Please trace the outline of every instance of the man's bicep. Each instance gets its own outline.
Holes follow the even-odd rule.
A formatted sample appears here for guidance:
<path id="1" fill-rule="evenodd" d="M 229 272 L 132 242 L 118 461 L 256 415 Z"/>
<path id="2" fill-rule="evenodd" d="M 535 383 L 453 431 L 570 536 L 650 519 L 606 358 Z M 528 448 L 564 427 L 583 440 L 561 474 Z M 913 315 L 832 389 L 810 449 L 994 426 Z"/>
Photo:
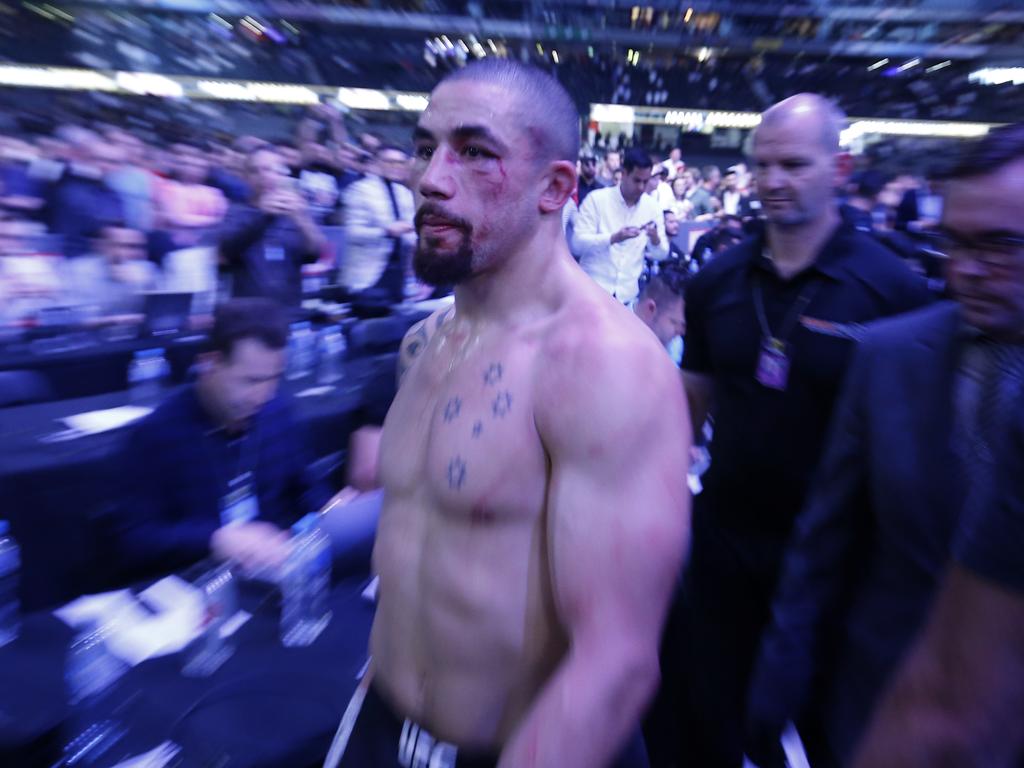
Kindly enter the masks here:
<path id="1" fill-rule="evenodd" d="M 553 458 L 549 516 L 555 590 L 563 616 L 574 638 L 589 632 L 651 633 L 645 639 L 656 643 L 666 604 L 677 575 L 689 528 L 689 496 L 686 484 L 686 464 L 690 439 L 685 414 L 680 407 L 674 417 L 663 414 L 660 424 L 634 423 L 633 433 L 608 431 L 605 441 L 576 446 L 581 450 Z"/>

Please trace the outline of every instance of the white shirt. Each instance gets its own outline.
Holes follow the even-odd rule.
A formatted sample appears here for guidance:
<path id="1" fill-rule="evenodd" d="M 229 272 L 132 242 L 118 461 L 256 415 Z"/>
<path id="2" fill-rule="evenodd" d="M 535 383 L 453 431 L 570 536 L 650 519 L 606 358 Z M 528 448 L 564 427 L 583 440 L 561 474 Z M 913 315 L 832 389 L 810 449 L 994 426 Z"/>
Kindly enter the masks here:
<path id="1" fill-rule="evenodd" d="M 616 186 L 593 191 L 585 198 L 576 221 L 572 241 L 572 252 L 579 258 L 581 266 L 604 289 L 625 304 L 634 300 L 639 290 L 638 281 L 643 269 L 644 256 L 656 261 L 664 260 L 669 254 L 668 239 L 664 230 L 664 217 L 659 205 L 652 197 L 642 194 L 635 205 L 628 207 L 618 187 Z M 610 243 L 612 234 L 627 226 L 642 227 L 652 221 L 656 224 L 659 241 L 657 246 L 651 244 L 646 233 L 615 244 Z"/>
<path id="2" fill-rule="evenodd" d="M 669 210 L 673 210 L 676 202 L 675 196 L 670 185 L 662 181 L 652 195 L 655 199 L 662 211 Z"/>
<path id="3" fill-rule="evenodd" d="M 722 193 L 722 209 L 724 214 L 731 215 L 738 215 L 739 207 L 742 197 L 741 193 L 737 190 L 727 190 Z"/>

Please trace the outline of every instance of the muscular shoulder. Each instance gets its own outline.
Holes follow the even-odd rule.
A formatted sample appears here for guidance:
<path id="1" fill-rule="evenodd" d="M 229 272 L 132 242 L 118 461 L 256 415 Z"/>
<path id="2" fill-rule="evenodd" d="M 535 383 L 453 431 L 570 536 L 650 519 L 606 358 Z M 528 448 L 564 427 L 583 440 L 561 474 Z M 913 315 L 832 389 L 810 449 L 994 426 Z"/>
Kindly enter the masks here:
<path id="1" fill-rule="evenodd" d="M 440 309 L 431 315 L 410 327 L 401 341 L 398 364 L 398 382 L 400 386 L 405 375 L 424 352 L 430 340 L 438 330 L 453 317 L 456 308 L 452 305 Z"/>
<path id="2" fill-rule="evenodd" d="M 538 370 L 536 408 L 538 426 L 546 442 L 564 445 L 574 440 L 586 441 L 588 437 L 610 437 L 611 433 L 636 429 L 667 412 L 673 420 L 682 410 L 682 388 L 677 369 L 656 338 L 631 311 L 614 301 L 581 304 L 573 308 L 570 318 L 553 329 L 544 342 Z"/>

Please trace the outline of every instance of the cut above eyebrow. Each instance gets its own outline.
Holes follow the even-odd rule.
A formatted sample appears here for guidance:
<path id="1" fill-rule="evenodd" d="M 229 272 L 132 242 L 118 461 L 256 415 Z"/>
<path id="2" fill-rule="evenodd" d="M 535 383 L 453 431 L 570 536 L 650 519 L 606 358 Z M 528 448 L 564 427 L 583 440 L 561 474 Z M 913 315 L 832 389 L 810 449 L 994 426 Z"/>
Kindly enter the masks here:
<path id="1" fill-rule="evenodd" d="M 482 140 L 490 144 L 500 151 L 507 151 L 507 145 L 485 126 L 479 125 L 461 125 L 453 130 L 451 134 L 454 140 L 462 142 L 472 140 Z M 414 140 L 432 142 L 437 140 L 434 134 L 424 127 L 418 125 L 414 128 L 413 135 Z"/>
<path id="2" fill-rule="evenodd" d="M 455 139 L 464 141 L 468 140 L 477 139 L 483 140 L 493 145 L 499 149 L 506 149 L 506 145 L 487 127 L 479 125 L 464 125 L 458 127 L 452 132 Z"/>

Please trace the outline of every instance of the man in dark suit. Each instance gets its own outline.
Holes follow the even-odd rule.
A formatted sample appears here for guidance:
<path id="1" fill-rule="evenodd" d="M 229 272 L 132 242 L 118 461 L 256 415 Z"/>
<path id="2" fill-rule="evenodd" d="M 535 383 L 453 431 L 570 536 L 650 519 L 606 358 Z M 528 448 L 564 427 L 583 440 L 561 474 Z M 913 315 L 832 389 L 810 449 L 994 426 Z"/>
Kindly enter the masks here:
<path id="1" fill-rule="evenodd" d="M 254 571 L 279 565 L 288 553 L 288 527 L 304 514 L 321 509 L 330 496 L 327 488 L 310 472 L 311 453 L 286 397 L 276 394 L 284 368 L 287 328 L 283 310 L 270 299 L 248 298 L 224 302 L 216 310 L 209 351 L 201 356 L 197 381 L 175 392 L 130 431 L 124 445 L 121 466 L 124 487 L 114 532 L 118 570 L 126 577 L 140 578 L 190 565 L 210 555 Z"/>
<path id="2" fill-rule="evenodd" d="M 854 357 L 820 467 L 795 532 L 773 608 L 773 623 L 763 640 L 748 700 L 747 752 L 762 766 L 777 765 L 778 735 L 787 721 L 799 722 L 814 710 L 815 765 L 847 764 L 884 687 L 925 620 L 959 534 L 991 498 L 995 461 L 1007 443 L 1005 414 L 1016 406 L 1024 385 L 1024 123 L 995 131 L 968 151 L 952 175 L 942 225 L 954 303 L 948 302 L 872 326 Z"/>

